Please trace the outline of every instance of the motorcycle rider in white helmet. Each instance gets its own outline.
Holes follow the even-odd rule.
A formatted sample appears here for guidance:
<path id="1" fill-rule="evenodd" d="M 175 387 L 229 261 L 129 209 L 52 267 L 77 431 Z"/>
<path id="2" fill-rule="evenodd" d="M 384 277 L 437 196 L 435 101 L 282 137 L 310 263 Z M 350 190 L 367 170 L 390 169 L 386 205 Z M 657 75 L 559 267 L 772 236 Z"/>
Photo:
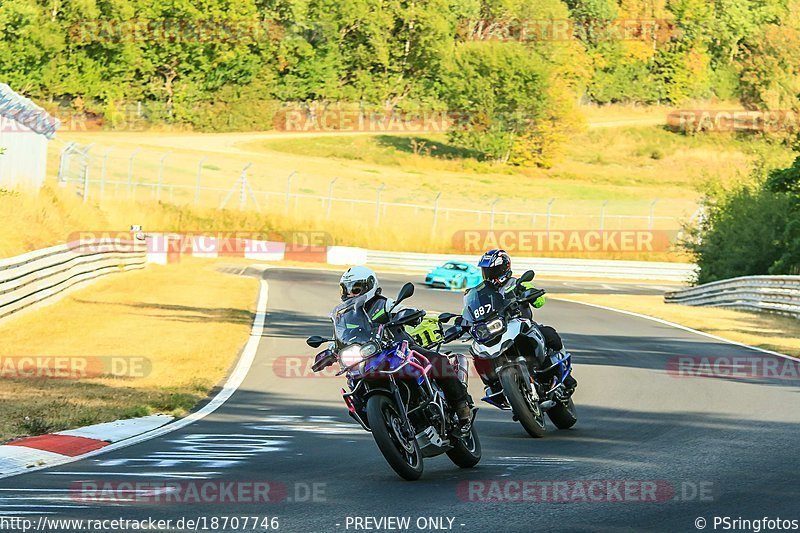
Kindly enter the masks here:
<path id="1" fill-rule="evenodd" d="M 379 324 L 388 322 L 395 313 L 391 310 L 394 305 L 393 300 L 382 295 L 380 285 L 376 274 L 369 268 L 362 266 L 356 266 L 349 268 L 340 278 L 340 290 L 342 302 L 355 297 L 366 296 L 366 301 L 364 306 L 370 319 L 375 323 Z M 433 367 L 431 377 L 437 382 L 444 392 L 446 400 L 455 410 L 462 428 L 468 425 L 472 418 L 472 401 L 464 383 L 459 379 L 456 372 L 447 356 L 420 346 L 412 337 L 403 332 L 403 339 L 408 341 L 411 348 L 426 357 L 431 363 Z"/>

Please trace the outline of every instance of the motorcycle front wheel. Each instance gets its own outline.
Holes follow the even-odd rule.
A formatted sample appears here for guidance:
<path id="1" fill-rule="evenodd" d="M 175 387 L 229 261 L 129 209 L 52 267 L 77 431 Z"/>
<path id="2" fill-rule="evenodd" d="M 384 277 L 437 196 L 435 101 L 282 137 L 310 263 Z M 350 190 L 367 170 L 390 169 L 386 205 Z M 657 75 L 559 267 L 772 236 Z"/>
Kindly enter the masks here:
<path id="1" fill-rule="evenodd" d="M 504 394 L 510 405 L 515 416 L 531 437 L 542 438 L 546 432 L 544 417 L 539 405 L 530 394 L 523 380 L 523 375 L 519 368 L 511 366 L 502 370 L 499 375 Z"/>
<path id="2" fill-rule="evenodd" d="M 403 436 L 402 426 L 403 422 L 398 409 L 390 398 L 380 393 L 369 397 L 366 408 L 368 421 L 374 438 L 382 454 L 393 470 L 401 477 L 406 480 L 413 481 L 419 479 L 423 472 L 423 462 L 422 455 L 416 440 L 412 438 L 410 441 Z"/>

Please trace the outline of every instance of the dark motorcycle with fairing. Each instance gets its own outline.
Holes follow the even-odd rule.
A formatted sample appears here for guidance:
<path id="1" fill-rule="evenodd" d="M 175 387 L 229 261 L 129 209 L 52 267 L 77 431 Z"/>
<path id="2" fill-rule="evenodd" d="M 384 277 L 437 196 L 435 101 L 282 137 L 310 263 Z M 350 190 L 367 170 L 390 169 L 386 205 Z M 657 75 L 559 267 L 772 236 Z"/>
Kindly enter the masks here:
<path id="1" fill-rule="evenodd" d="M 405 309 L 398 312 L 385 325 L 372 322 L 365 308 L 367 296 L 359 296 L 342 303 L 331 312 L 334 334 L 332 340 L 315 335 L 307 339 L 308 346 L 317 347 L 328 341 L 332 343 L 330 347 L 317 355 L 312 369 L 316 372 L 338 362 L 340 370 L 336 375 L 346 375 L 349 389 L 342 389 L 342 395 L 350 416 L 366 430 L 371 432 L 383 456 L 397 474 L 407 480 L 416 480 L 423 474 L 423 458 L 445 454 L 460 468 L 474 467 L 481 459 L 481 446 L 473 423 L 466 430 L 461 427 L 454 409 L 445 400 L 444 393 L 431 375 L 432 365 L 426 357 L 412 349 L 401 333 L 404 326 L 416 324 L 426 315 L 423 310 Z M 408 283 L 402 287 L 392 309 L 414 293 L 414 284 Z"/>
<path id="2" fill-rule="evenodd" d="M 571 428 L 577 421 L 576 409 L 569 390 L 563 384 L 572 371 L 571 356 L 567 351 L 555 352 L 547 348 L 544 337 L 532 321 L 524 316 L 523 308 L 545 294 L 545 289 L 526 289 L 525 284 L 534 278 L 534 271 L 528 271 L 517 280 L 510 294 L 505 295 L 494 288 L 482 283 L 465 294 L 465 306 L 461 317 L 450 314 L 441 318 L 446 322 L 456 317 L 456 326 L 444 332 L 447 343 L 459 337 L 467 330 L 473 341 L 470 350 L 479 374 L 490 387 L 482 400 L 500 409 L 512 410 L 514 420 L 519 421 L 531 437 L 543 437 L 546 432 L 544 416 L 545 412 L 558 429 Z"/>

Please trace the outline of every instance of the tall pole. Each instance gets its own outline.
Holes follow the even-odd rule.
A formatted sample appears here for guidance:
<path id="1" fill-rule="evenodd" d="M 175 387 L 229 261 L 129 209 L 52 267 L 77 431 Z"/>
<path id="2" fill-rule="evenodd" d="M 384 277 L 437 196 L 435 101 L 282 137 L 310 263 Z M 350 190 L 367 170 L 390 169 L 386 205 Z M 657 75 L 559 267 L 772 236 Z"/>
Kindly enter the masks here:
<path id="1" fill-rule="evenodd" d="M 377 190 L 376 207 L 376 212 L 375 225 L 378 226 L 380 221 L 381 196 L 382 192 L 386 185 L 382 183 Z"/>
<path id="2" fill-rule="evenodd" d="M 75 142 L 70 142 L 63 148 L 61 153 L 60 160 L 58 175 L 58 180 L 61 184 L 66 182 L 66 167 L 67 167 L 71 152 L 75 145 Z"/>
<path id="3" fill-rule="evenodd" d="M 431 239 L 433 240 L 436 234 L 439 204 L 439 201 L 441 196 L 441 192 L 438 192 L 434 202 L 433 215 L 433 220 L 431 234 Z"/>
<path id="4" fill-rule="evenodd" d="M 158 181 L 157 188 L 156 201 L 160 201 L 161 192 L 163 181 L 163 176 L 164 166 L 166 158 L 171 154 L 168 152 L 161 157 L 160 161 Z"/>
<path id="5" fill-rule="evenodd" d="M 551 212 L 552 204 L 554 203 L 555 199 L 556 198 L 551 198 L 548 202 L 547 206 L 546 223 L 546 228 L 548 235 L 549 235 L 551 228 Z"/>
<path id="6" fill-rule="evenodd" d="M 101 205 L 104 198 L 105 186 L 106 174 L 108 154 L 113 150 L 109 149 L 104 152 L 103 156 L 101 169 L 100 188 L 100 196 L 99 201 Z"/>
<path id="7" fill-rule="evenodd" d="M 201 182 L 202 172 L 204 163 L 207 158 L 202 156 L 198 163 L 196 183 L 195 192 L 194 205 L 197 206 L 199 205 L 199 201 Z"/>
<path id="8" fill-rule="evenodd" d="M 332 198 L 333 189 L 335 184 L 339 177 L 335 177 L 329 184 L 326 215 L 326 219 L 330 219 L 331 214 Z"/>
<path id="9" fill-rule="evenodd" d="M 244 210 L 246 204 L 247 192 L 247 179 L 246 175 L 247 171 L 252 165 L 252 163 L 248 163 L 243 169 L 240 176 L 240 201 L 239 206 L 240 210 Z"/>
<path id="10" fill-rule="evenodd" d="M 87 164 L 84 168 L 84 175 L 83 180 L 84 184 L 83 193 L 83 200 L 82 198 L 83 203 L 87 203 L 88 199 L 89 189 L 89 167 Z"/>
<path id="11" fill-rule="evenodd" d="M 499 198 L 497 198 L 492 202 L 491 206 L 490 215 L 489 227 L 489 231 L 492 231 L 494 226 L 495 211 L 495 207 L 498 202 L 499 202 Z"/>
<path id="12" fill-rule="evenodd" d="M 285 211 L 288 215 L 290 207 L 290 203 L 291 185 L 293 177 L 298 173 L 294 171 L 289 174 L 287 178 L 286 195 Z"/>
<path id="13" fill-rule="evenodd" d="M 654 219 L 654 213 L 655 205 L 657 204 L 658 200 L 659 199 L 655 199 L 651 202 L 650 206 L 650 210 L 648 224 L 648 230 L 652 230 L 653 229 Z"/>
<path id="14" fill-rule="evenodd" d="M 600 223 L 600 228 L 599 228 L 601 232 L 604 230 L 605 210 L 608 203 L 608 200 L 604 201 L 603 201 L 601 208 Z"/>
<path id="15" fill-rule="evenodd" d="M 139 152 L 139 149 L 134 150 L 129 159 L 128 174 L 128 196 L 130 197 L 132 193 L 133 169 L 134 161 L 136 157 Z"/>

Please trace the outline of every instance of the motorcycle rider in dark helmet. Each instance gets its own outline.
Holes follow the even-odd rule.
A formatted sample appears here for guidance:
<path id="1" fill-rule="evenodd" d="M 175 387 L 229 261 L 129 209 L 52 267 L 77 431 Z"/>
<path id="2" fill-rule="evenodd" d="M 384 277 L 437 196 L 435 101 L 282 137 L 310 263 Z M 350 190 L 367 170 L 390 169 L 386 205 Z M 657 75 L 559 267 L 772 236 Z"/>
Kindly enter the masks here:
<path id="1" fill-rule="evenodd" d="M 459 378 L 449 359 L 443 354 L 422 347 L 409 335 L 404 331 L 399 334 L 403 340 L 408 340 L 410 348 L 426 356 L 433 366 L 431 376 L 440 386 L 448 403 L 455 409 L 463 432 L 468 430 L 472 419 L 472 400 L 465 385 Z M 369 268 L 362 266 L 355 266 L 348 269 L 342 276 L 340 280 L 340 286 L 341 298 L 343 302 L 358 296 L 366 295 L 365 310 L 372 321 L 379 324 L 388 322 L 393 316 L 394 300 L 381 295 L 381 288 L 376 274 Z"/>
<path id="2" fill-rule="evenodd" d="M 486 252 L 479 261 L 478 266 L 481 270 L 484 283 L 494 288 L 504 295 L 517 290 L 516 279 L 512 275 L 510 255 L 504 250 L 494 249 Z M 530 320 L 538 328 L 545 340 L 545 347 L 552 353 L 558 353 L 564 350 L 563 342 L 560 336 L 554 328 L 537 323 L 533 319 L 533 312 L 531 308 L 540 309 L 546 301 L 544 294 L 529 305 L 525 305 L 522 310 L 522 316 Z M 564 381 L 564 385 L 570 395 L 577 386 L 577 382 L 571 373 Z M 524 291 L 536 288 L 532 282 L 524 282 L 520 289 Z M 480 376 L 484 375 L 479 371 Z"/>

